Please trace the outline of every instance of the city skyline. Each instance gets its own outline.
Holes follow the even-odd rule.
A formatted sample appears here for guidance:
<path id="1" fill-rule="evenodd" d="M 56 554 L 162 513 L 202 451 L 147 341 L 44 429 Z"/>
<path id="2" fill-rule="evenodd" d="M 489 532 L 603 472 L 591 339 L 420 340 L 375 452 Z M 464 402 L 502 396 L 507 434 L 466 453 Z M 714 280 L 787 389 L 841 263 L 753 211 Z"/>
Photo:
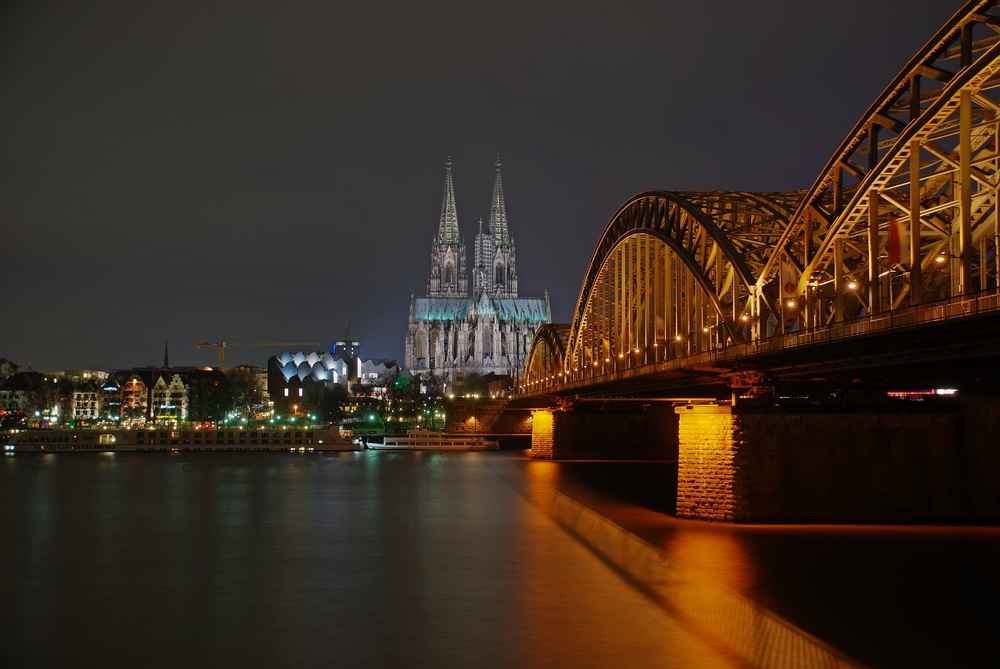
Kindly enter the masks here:
<path id="1" fill-rule="evenodd" d="M 179 5 L 140 10 L 124 3 L 93 9 L 24 8 L 10 16 L 14 52 L 2 74 L 13 103 L 0 110 L 0 117 L 14 132 L 3 162 L 5 242 L 0 253 L 0 277 L 9 290 L 0 318 L 19 325 L 0 334 L 0 355 L 37 369 L 125 367 L 157 361 L 162 340 L 170 339 L 179 364 L 212 364 L 212 351 L 194 349 L 193 342 L 218 339 L 334 339 L 350 321 L 370 356 L 403 359 L 400 333 L 409 294 L 419 292 L 429 263 L 423 250 L 440 213 L 440 164 L 449 153 L 461 167 L 463 215 L 468 226 L 489 200 L 490 163 L 502 151 L 512 215 L 521 227 L 523 293 L 550 291 L 554 320 L 566 320 L 576 298 L 583 261 L 608 218 L 631 194 L 644 188 L 804 188 L 862 108 L 901 65 L 900 60 L 953 9 L 930 1 L 901 16 L 891 3 L 846 3 L 838 13 L 777 2 L 768 5 L 722 9 L 641 5 L 615 9 L 533 7 L 530 27 L 516 20 L 516 7 L 486 28 L 495 39 L 482 40 L 474 7 L 442 6 L 414 15 L 406 31 L 386 28 L 363 8 L 272 9 L 240 3 L 242 22 L 231 22 L 235 4 L 208 15 Z M 732 52 L 742 53 L 736 87 L 716 83 L 732 68 Z M 232 363 L 260 363 L 264 352 L 233 350 Z M 327 35 L 326 26 L 358 25 L 357 34 Z M 838 36 L 845 34 L 867 47 L 860 55 Z M 375 32 L 383 48 L 373 55 L 366 47 Z M 503 35 L 518 35 L 518 49 L 509 49 Z M 780 76 L 769 66 L 781 60 Z"/>

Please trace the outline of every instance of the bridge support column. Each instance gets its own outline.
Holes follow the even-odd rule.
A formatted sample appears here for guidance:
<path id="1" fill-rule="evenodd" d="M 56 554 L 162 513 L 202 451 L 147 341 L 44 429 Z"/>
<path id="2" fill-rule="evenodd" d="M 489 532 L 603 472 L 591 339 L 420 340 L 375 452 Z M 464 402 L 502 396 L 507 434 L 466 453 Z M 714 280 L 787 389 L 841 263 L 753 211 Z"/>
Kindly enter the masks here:
<path id="1" fill-rule="evenodd" d="M 544 459 L 554 459 L 553 443 L 554 439 L 554 419 L 555 411 L 550 409 L 537 409 L 532 412 L 532 423 L 531 446 L 528 454 L 533 458 Z"/>
<path id="2" fill-rule="evenodd" d="M 631 459 L 672 460 L 676 458 L 677 438 L 677 418 L 673 411 L 673 405 L 668 403 L 631 403 L 611 404 L 587 402 L 563 409 L 540 409 L 532 412 L 532 436 L 530 457 L 542 459 Z"/>
<path id="3" fill-rule="evenodd" d="M 675 408 L 678 418 L 678 474 L 676 512 L 679 517 L 709 520 L 731 521 L 744 519 L 748 514 L 749 503 L 744 469 L 740 464 L 742 444 L 740 432 L 740 417 L 731 406 L 689 405 Z"/>
<path id="4" fill-rule="evenodd" d="M 961 518 L 994 519 L 1000 517 L 1000 494 L 996 490 L 996 474 L 1000 466 L 1000 449 L 995 448 L 995 433 L 1000 425 L 1000 410 L 995 400 L 971 398 L 964 403 L 919 410 L 909 406 L 856 409 L 852 411 L 761 409 L 726 406 L 678 406 L 678 439 L 677 516 L 694 519 L 745 522 L 803 521 L 808 522 L 842 521 L 879 522 L 947 521 Z"/>

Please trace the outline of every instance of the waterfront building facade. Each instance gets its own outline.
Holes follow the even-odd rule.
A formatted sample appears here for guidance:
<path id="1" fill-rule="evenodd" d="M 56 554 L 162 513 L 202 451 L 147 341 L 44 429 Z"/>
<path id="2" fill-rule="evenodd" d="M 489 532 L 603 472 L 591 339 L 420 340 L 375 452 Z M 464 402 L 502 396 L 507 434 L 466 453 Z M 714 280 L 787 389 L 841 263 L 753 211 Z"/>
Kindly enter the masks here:
<path id="1" fill-rule="evenodd" d="M 152 388 L 150 405 L 151 417 L 154 421 L 182 421 L 187 419 L 189 397 L 188 388 L 181 378 L 179 374 L 168 374 L 157 375 Z"/>
<path id="2" fill-rule="evenodd" d="M 411 296 L 408 325 L 404 344 L 406 368 L 416 375 L 441 377 L 449 383 L 470 374 L 515 377 L 526 358 L 537 327 L 552 320 L 547 292 L 543 298 L 519 297 L 515 245 L 509 226 L 503 183 L 501 161 L 497 158 L 488 225 L 484 231 L 481 219 L 473 243 L 472 292 L 468 291 L 465 247 L 459 225 L 452 160 L 446 163 L 443 201 L 438 228 L 431 245 L 431 263 L 426 297 Z"/>
<path id="3" fill-rule="evenodd" d="M 96 420 L 101 416 L 101 390 L 99 386 L 92 383 L 84 383 L 72 390 L 71 394 L 70 415 L 73 420 L 83 420 L 85 421 Z"/>
<path id="4" fill-rule="evenodd" d="M 367 392 L 376 387 L 383 387 L 390 382 L 400 368 L 395 360 L 361 358 L 359 341 L 353 341 L 348 345 L 338 341 L 332 352 L 284 352 L 269 358 L 267 366 L 267 389 L 276 412 L 280 415 L 297 415 L 320 410 L 325 392 L 338 386 L 357 391 L 364 387 Z"/>
<path id="5" fill-rule="evenodd" d="M 122 424 L 127 427 L 144 425 L 147 414 L 147 409 L 149 405 L 147 385 L 138 374 L 130 374 L 121 387 L 121 414 Z"/>
<path id="6" fill-rule="evenodd" d="M 110 421 L 117 421 L 121 420 L 122 412 L 122 385 L 114 375 L 110 375 L 101 385 L 100 415 L 103 420 Z"/>

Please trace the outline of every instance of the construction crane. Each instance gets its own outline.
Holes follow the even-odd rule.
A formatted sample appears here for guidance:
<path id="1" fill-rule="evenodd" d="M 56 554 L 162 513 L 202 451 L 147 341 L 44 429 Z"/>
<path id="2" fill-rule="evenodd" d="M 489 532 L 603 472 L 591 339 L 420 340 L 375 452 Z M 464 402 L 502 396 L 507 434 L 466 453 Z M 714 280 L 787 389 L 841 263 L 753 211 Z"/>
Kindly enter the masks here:
<path id="1" fill-rule="evenodd" d="M 224 338 L 216 341 L 206 341 L 193 343 L 196 348 L 217 348 L 219 364 L 219 369 L 223 369 L 225 361 L 225 352 L 227 348 L 239 347 L 248 348 L 285 347 L 297 346 L 314 347 L 319 347 L 321 343 L 313 341 L 278 341 L 256 342 L 248 344 L 241 344 Z"/>

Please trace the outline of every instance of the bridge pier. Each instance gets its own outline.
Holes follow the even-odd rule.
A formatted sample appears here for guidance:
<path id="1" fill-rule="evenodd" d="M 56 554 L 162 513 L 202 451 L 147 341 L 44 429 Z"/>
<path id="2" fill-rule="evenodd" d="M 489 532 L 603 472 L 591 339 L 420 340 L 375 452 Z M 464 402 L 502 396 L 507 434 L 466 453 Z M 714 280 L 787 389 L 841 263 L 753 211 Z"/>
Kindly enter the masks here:
<path id="1" fill-rule="evenodd" d="M 807 522 L 844 521 L 869 522 L 941 521 L 959 519 L 994 519 L 1000 516 L 1000 492 L 995 482 L 1000 468 L 1000 451 L 994 439 L 1000 424 L 1000 408 L 996 402 L 973 401 L 951 410 L 881 409 L 839 410 L 760 409 L 707 405 L 678 407 L 678 462 L 677 515 L 684 518 L 744 522 L 802 521 Z"/>
<path id="2" fill-rule="evenodd" d="M 677 454 L 677 417 L 670 403 L 620 403 L 586 402 L 559 409 L 537 409 L 532 412 L 532 435 L 530 457 L 542 459 L 675 459 Z"/>

